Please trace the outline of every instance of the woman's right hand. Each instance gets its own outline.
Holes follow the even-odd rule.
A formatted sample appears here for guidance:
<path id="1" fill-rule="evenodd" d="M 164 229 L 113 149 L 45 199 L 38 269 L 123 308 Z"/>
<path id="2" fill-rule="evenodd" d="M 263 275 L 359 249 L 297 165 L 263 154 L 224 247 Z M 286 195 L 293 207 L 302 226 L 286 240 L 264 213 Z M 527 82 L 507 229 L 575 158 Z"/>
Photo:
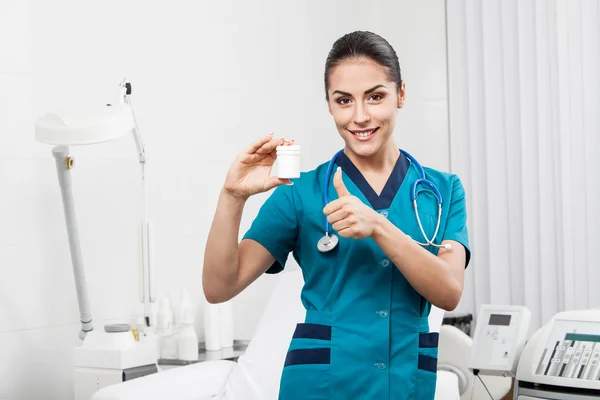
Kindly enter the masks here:
<path id="1" fill-rule="evenodd" d="M 272 133 L 253 143 L 246 149 L 238 155 L 227 174 L 224 186 L 224 190 L 228 193 L 238 198 L 246 199 L 255 194 L 267 191 L 282 184 L 291 184 L 290 179 L 281 179 L 275 176 L 270 176 L 273 165 L 276 159 L 276 146 L 291 145 L 293 141 L 287 141 L 283 139 L 274 139 Z"/>

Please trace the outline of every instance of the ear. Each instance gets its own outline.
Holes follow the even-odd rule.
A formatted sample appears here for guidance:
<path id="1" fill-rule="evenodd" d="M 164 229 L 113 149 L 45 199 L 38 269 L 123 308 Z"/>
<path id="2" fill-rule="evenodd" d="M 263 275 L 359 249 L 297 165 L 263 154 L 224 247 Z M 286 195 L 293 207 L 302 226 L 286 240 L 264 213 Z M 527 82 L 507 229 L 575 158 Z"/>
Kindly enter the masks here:
<path id="1" fill-rule="evenodd" d="M 328 112 L 329 110 L 330 115 L 333 115 L 330 102 L 329 100 L 325 100 L 327 101 Z"/>
<path id="2" fill-rule="evenodd" d="M 404 106 L 405 94 L 405 87 L 406 89 L 405 81 L 403 80 L 400 88 L 398 91 L 398 95 L 397 108 L 401 108 Z"/>

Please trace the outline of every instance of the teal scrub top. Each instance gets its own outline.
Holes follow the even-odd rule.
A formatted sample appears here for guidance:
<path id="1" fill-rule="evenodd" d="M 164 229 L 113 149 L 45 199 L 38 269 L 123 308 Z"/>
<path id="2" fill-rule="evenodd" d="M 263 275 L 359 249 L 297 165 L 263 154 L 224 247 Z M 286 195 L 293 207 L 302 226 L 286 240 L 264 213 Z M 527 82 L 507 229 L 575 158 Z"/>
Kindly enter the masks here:
<path id="1" fill-rule="evenodd" d="M 438 332 L 429 332 L 428 319 L 431 304 L 416 291 L 371 237 L 359 240 L 340 237 L 338 246 L 332 252 L 322 253 L 317 250 L 317 241 L 324 235 L 323 190 L 328 162 L 294 180 L 294 185 L 277 187 L 265 202 L 244 238 L 259 241 L 277 260 L 267 273 L 276 273 L 283 270 L 290 252 L 301 267 L 304 279 L 301 300 L 306 310 L 305 320 L 296 326 L 283 367 L 280 384 L 279 400 L 348 399 L 434 399 L 436 383 Z M 344 183 L 350 193 L 387 218 L 402 231 L 416 240 L 424 242 L 410 200 L 410 189 L 419 175 L 418 169 L 402 153 L 382 192 L 378 196 L 345 154 L 341 153 L 336 162 L 342 169 Z M 458 176 L 424 167 L 426 177 L 438 187 L 443 199 L 442 218 L 434 243 L 438 244 L 445 240 L 455 240 L 465 247 L 467 254 L 466 268 L 470 259 L 466 215 L 465 192 Z M 418 196 L 419 213 L 424 230 L 430 238 L 434 234 L 437 221 L 437 201 L 424 189 Z M 329 202 L 338 199 L 331 176 L 329 183 Z M 427 250 L 437 255 L 437 248 L 428 245 Z"/>

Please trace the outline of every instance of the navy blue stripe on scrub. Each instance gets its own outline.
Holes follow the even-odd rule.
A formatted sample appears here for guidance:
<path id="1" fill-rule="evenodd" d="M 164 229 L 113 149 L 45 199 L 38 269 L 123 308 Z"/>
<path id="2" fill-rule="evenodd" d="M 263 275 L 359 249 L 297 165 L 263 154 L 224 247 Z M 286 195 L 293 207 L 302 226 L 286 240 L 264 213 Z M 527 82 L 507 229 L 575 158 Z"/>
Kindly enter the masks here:
<path id="1" fill-rule="evenodd" d="M 282 272 L 284 269 L 282 265 L 277 261 L 276 261 L 271 265 L 273 266 L 269 267 L 265 273 L 268 274 L 276 274 Z"/>
<path id="2" fill-rule="evenodd" d="M 293 365 L 318 364 L 330 364 L 330 348 L 312 348 L 310 349 L 302 349 L 290 350 L 287 355 L 284 366 L 285 367 Z"/>
<path id="3" fill-rule="evenodd" d="M 437 358 L 421 354 L 419 354 L 418 357 L 418 369 L 435 373 L 437 372 Z"/>
<path id="4" fill-rule="evenodd" d="M 375 210 L 385 209 L 389 208 L 407 173 L 410 163 L 409 159 L 401 153 L 389 178 L 385 186 L 380 195 L 375 192 L 357 168 L 347 156 L 342 151 L 336 160 L 336 164 L 341 167 L 343 171 L 356 185 Z"/>
<path id="5" fill-rule="evenodd" d="M 438 347 L 439 337 L 439 333 L 437 332 L 431 332 L 429 333 L 419 333 L 419 347 L 422 348 L 436 348 Z"/>
<path id="6" fill-rule="evenodd" d="M 321 339 L 322 340 L 331 340 L 331 326 L 324 325 L 311 323 L 299 323 L 296 327 L 293 337 L 294 338 Z"/>

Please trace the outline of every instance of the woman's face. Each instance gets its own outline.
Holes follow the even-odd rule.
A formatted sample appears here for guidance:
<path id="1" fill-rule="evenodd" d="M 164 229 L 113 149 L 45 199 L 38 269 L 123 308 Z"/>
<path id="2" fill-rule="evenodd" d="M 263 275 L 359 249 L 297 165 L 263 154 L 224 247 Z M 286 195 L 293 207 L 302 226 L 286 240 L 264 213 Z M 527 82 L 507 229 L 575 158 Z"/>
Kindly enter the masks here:
<path id="1" fill-rule="evenodd" d="M 404 102 L 404 83 L 401 90 L 397 90 L 397 84 L 391 80 L 383 66 L 367 58 L 345 60 L 330 71 L 328 93 L 329 97 L 328 104 L 329 110 L 333 117 L 338 131 L 345 142 L 348 149 L 359 157 L 368 157 L 377 153 L 389 143 L 394 144 L 389 140 L 392 136 L 395 124 L 397 109 L 402 107 Z"/>

